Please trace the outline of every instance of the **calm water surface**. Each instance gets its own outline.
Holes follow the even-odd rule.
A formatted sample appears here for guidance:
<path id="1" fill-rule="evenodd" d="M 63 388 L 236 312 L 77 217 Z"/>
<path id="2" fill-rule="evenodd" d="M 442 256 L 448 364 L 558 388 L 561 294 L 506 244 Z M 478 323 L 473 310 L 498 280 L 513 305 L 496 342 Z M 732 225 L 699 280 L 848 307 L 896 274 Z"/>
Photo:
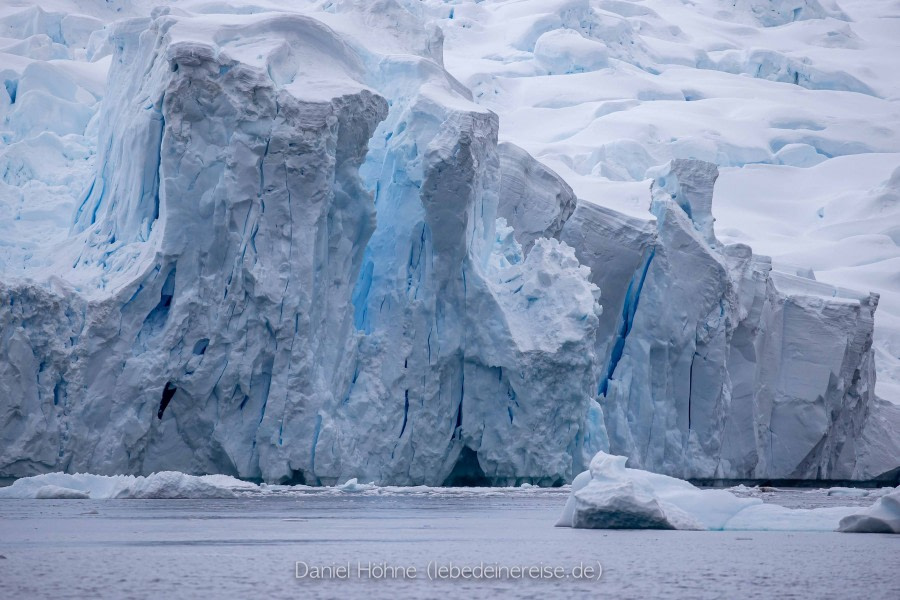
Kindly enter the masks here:
<path id="1" fill-rule="evenodd" d="M 553 528 L 566 498 L 566 490 L 494 490 L 407 494 L 335 494 L 311 493 L 226 500 L 0 500 L 0 578 L 5 598 L 188 598 L 201 597 L 336 598 L 436 598 L 445 596 L 483 598 L 635 598 L 656 597 L 679 598 L 900 598 L 900 536 L 825 533 L 600 531 Z M 486 565 L 560 567 L 569 576 L 561 579 L 429 580 L 426 570 L 430 561 L 445 567 Z M 799 507 L 872 503 L 872 499 L 830 498 L 820 492 L 798 491 L 775 494 L 779 503 Z M 295 578 L 297 560 L 315 568 L 351 564 L 347 579 L 316 580 Z M 358 572 L 358 564 L 391 565 L 396 578 L 404 568 L 407 578 L 372 579 Z M 572 579 L 574 567 L 601 564 L 604 571 L 599 579 Z"/>

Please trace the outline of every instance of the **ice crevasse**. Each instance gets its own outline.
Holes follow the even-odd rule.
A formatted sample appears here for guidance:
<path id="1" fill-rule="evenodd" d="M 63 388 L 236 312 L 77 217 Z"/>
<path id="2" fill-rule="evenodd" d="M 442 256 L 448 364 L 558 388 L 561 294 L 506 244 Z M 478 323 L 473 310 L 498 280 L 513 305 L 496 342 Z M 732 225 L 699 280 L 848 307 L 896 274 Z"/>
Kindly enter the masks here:
<path id="1" fill-rule="evenodd" d="M 394 2 L 344 2 L 300 12 L 168 8 L 106 26 L 99 34 L 112 61 L 98 119 L 71 125 L 96 138 L 97 160 L 70 223 L 70 232 L 40 268 L 0 270 L 0 476 L 25 476 L 52 471 L 145 474 L 164 470 L 224 474 L 273 482 L 333 484 L 356 478 L 383 484 L 560 483 L 572 480 L 601 449 L 627 455 L 641 468 L 682 477 L 864 479 L 888 475 L 900 464 L 897 411 L 875 397 L 871 346 L 876 298 L 778 272 L 744 245 L 723 245 L 715 239 L 711 206 L 716 166 L 698 161 L 675 161 L 656 172 L 648 218 L 637 220 L 577 198 L 561 178 L 512 144 L 497 144 L 497 115 L 471 102 L 468 90 L 442 68 L 440 29 L 426 29 L 415 15 Z M 25 122 L 22 96 L 6 121 Z"/>

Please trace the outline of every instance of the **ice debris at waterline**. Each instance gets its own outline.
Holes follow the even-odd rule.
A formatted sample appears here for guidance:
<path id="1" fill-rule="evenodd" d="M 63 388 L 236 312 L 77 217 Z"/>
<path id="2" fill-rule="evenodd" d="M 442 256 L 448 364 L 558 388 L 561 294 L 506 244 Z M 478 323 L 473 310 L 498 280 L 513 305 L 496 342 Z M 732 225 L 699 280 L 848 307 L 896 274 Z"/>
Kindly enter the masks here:
<path id="1" fill-rule="evenodd" d="M 702 490 L 685 481 L 663 475 L 624 467 L 628 458 L 599 452 L 591 461 L 590 469 L 580 474 L 573 483 L 571 493 L 557 526 L 594 529 L 651 529 L 833 531 L 841 524 L 841 531 L 867 531 L 882 532 L 897 525 L 897 492 L 879 499 L 873 508 L 859 515 L 849 516 L 859 511 L 857 507 L 835 507 L 812 509 L 789 509 L 773 504 L 764 504 L 760 498 L 740 498 L 725 490 Z M 851 529 L 859 523 L 859 529 Z"/>
<path id="2" fill-rule="evenodd" d="M 426 497 L 485 497 L 517 495 L 522 496 L 550 496 L 562 498 L 567 492 L 567 488 L 543 488 L 527 484 L 517 487 L 442 487 L 420 486 L 380 486 L 373 483 L 362 483 L 354 478 L 336 486 L 280 485 L 258 484 L 223 475 L 194 476 L 178 472 L 160 472 L 145 476 L 50 473 L 18 479 L 10 486 L 0 488 L 0 499 L 51 499 L 56 500 L 87 499 L 222 499 L 267 496 L 295 497 L 309 495 L 421 496 Z"/>
<path id="3" fill-rule="evenodd" d="M 143 14 L 139 6 L 75 21 L 28 8 L 1 13 L 5 34 L 54 42 L 4 62 L 0 102 L 4 144 L 0 208 L 31 206 L 3 224 L 0 277 L 0 476 L 27 476 L 50 471 L 147 474 L 163 470 L 223 474 L 273 483 L 332 485 L 352 479 L 379 484 L 560 484 L 571 480 L 600 449 L 630 456 L 637 466 L 681 477 L 870 479 L 897 468 L 899 412 L 875 398 L 872 341 L 877 295 L 853 292 L 781 272 L 744 245 L 717 241 L 711 209 L 717 169 L 712 163 L 678 159 L 652 172 L 651 213 L 631 217 L 577 197 L 567 182 L 516 145 L 498 145 L 499 120 L 443 67 L 442 34 L 416 2 L 350 0 L 285 10 L 268 3 L 182 3 Z M 533 49 L 543 60 L 555 63 L 571 35 L 550 37 Z"/>
<path id="4" fill-rule="evenodd" d="M 897 490 L 878 499 L 871 508 L 844 517 L 839 524 L 839 531 L 853 533 L 885 533 L 900 534 L 900 487 Z"/>
<path id="5" fill-rule="evenodd" d="M 235 498 L 234 489 L 256 488 L 254 484 L 221 475 L 195 476 L 172 471 L 155 473 L 145 477 L 126 475 L 104 476 L 100 475 L 52 473 L 19 479 L 10 486 L 0 489 L 0 498 L 71 499 L 180 499 Z"/>

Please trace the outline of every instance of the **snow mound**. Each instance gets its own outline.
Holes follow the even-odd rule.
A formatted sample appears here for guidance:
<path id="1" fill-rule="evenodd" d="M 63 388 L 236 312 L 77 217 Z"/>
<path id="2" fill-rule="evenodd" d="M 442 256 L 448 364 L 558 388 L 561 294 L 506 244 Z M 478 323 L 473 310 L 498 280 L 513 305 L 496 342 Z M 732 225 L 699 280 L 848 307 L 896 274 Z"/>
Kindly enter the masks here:
<path id="1" fill-rule="evenodd" d="M 0 498 L 39 499 L 189 499 L 234 498 L 234 489 L 258 488 L 255 484 L 241 481 L 224 475 L 194 476 L 178 472 L 166 471 L 144 476 L 123 475 L 105 476 L 101 475 L 52 473 L 19 479 L 10 486 L 0 489 Z"/>
<path id="2" fill-rule="evenodd" d="M 846 19 L 845 15 L 831 2 L 825 1 L 824 5 L 817 0 L 718 0 L 722 6 L 734 6 L 734 15 L 741 20 L 747 20 L 751 22 L 757 22 L 765 27 L 775 27 L 802 20 L 821 19 L 828 17 L 839 19 Z"/>
<path id="3" fill-rule="evenodd" d="M 608 54 L 606 45 L 600 42 L 586 38 L 576 31 L 564 29 L 551 31 L 542 35 L 535 44 L 534 55 L 539 64 L 547 70 L 548 74 L 571 73 L 593 71 L 608 66 Z"/>
<path id="4" fill-rule="evenodd" d="M 683 480 L 636 469 L 625 468 L 626 458 L 601 452 L 591 460 L 590 470 L 579 475 L 572 486 L 572 491 L 557 526 L 566 527 L 600 529 L 669 529 L 827 531 L 835 530 L 839 520 L 859 509 L 849 507 L 834 507 L 815 509 L 790 509 L 772 504 L 765 504 L 758 498 L 741 498 L 726 490 L 702 490 Z"/>
<path id="5" fill-rule="evenodd" d="M 900 487 L 891 493 L 878 499 L 872 507 L 845 517 L 839 523 L 839 531 L 853 533 L 885 533 L 900 534 Z"/>

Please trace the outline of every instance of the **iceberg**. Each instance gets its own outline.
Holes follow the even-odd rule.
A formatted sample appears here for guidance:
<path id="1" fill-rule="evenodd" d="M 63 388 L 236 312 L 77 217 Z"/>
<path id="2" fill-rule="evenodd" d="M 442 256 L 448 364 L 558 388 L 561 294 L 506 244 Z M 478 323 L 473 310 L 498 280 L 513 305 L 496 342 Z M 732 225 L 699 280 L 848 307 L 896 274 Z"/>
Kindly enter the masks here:
<path id="1" fill-rule="evenodd" d="M 17 480 L 10 486 L 0 489 L 0 499 L 210 499 L 235 498 L 234 490 L 256 489 L 256 485 L 219 475 L 198 477 L 178 472 L 157 472 L 147 476 L 105 476 L 86 474 L 51 473 Z"/>
<path id="2" fill-rule="evenodd" d="M 839 524 L 839 531 L 851 533 L 883 533 L 900 534 L 900 487 L 890 493 L 879 498 L 874 505 L 867 509 L 844 517 Z"/>
<path id="3" fill-rule="evenodd" d="M 702 490 L 683 480 L 624 466 L 628 458 L 600 452 L 591 460 L 590 469 L 576 477 L 569 499 L 556 526 L 592 529 L 647 529 L 833 531 L 840 522 L 841 531 L 847 531 L 844 525 L 866 518 L 849 516 L 859 509 L 852 507 L 835 507 L 812 509 L 791 509 L 772 504 L 764 504 L 760 498 L 740 498 L 725 490 Z M 877 529 L 897 516 L 880 506 L 892 496 L 879 499 L 874 508 L 864 514 L 878 515 L 879 521 L 868 520 L 869 525 Z"/>
<path id="4" fill-rule="evenodd" d="M 89 492 L 51 485 L 49 485 L 38 488 L 34 495 L 34 499 L 90 499 Z"/>

